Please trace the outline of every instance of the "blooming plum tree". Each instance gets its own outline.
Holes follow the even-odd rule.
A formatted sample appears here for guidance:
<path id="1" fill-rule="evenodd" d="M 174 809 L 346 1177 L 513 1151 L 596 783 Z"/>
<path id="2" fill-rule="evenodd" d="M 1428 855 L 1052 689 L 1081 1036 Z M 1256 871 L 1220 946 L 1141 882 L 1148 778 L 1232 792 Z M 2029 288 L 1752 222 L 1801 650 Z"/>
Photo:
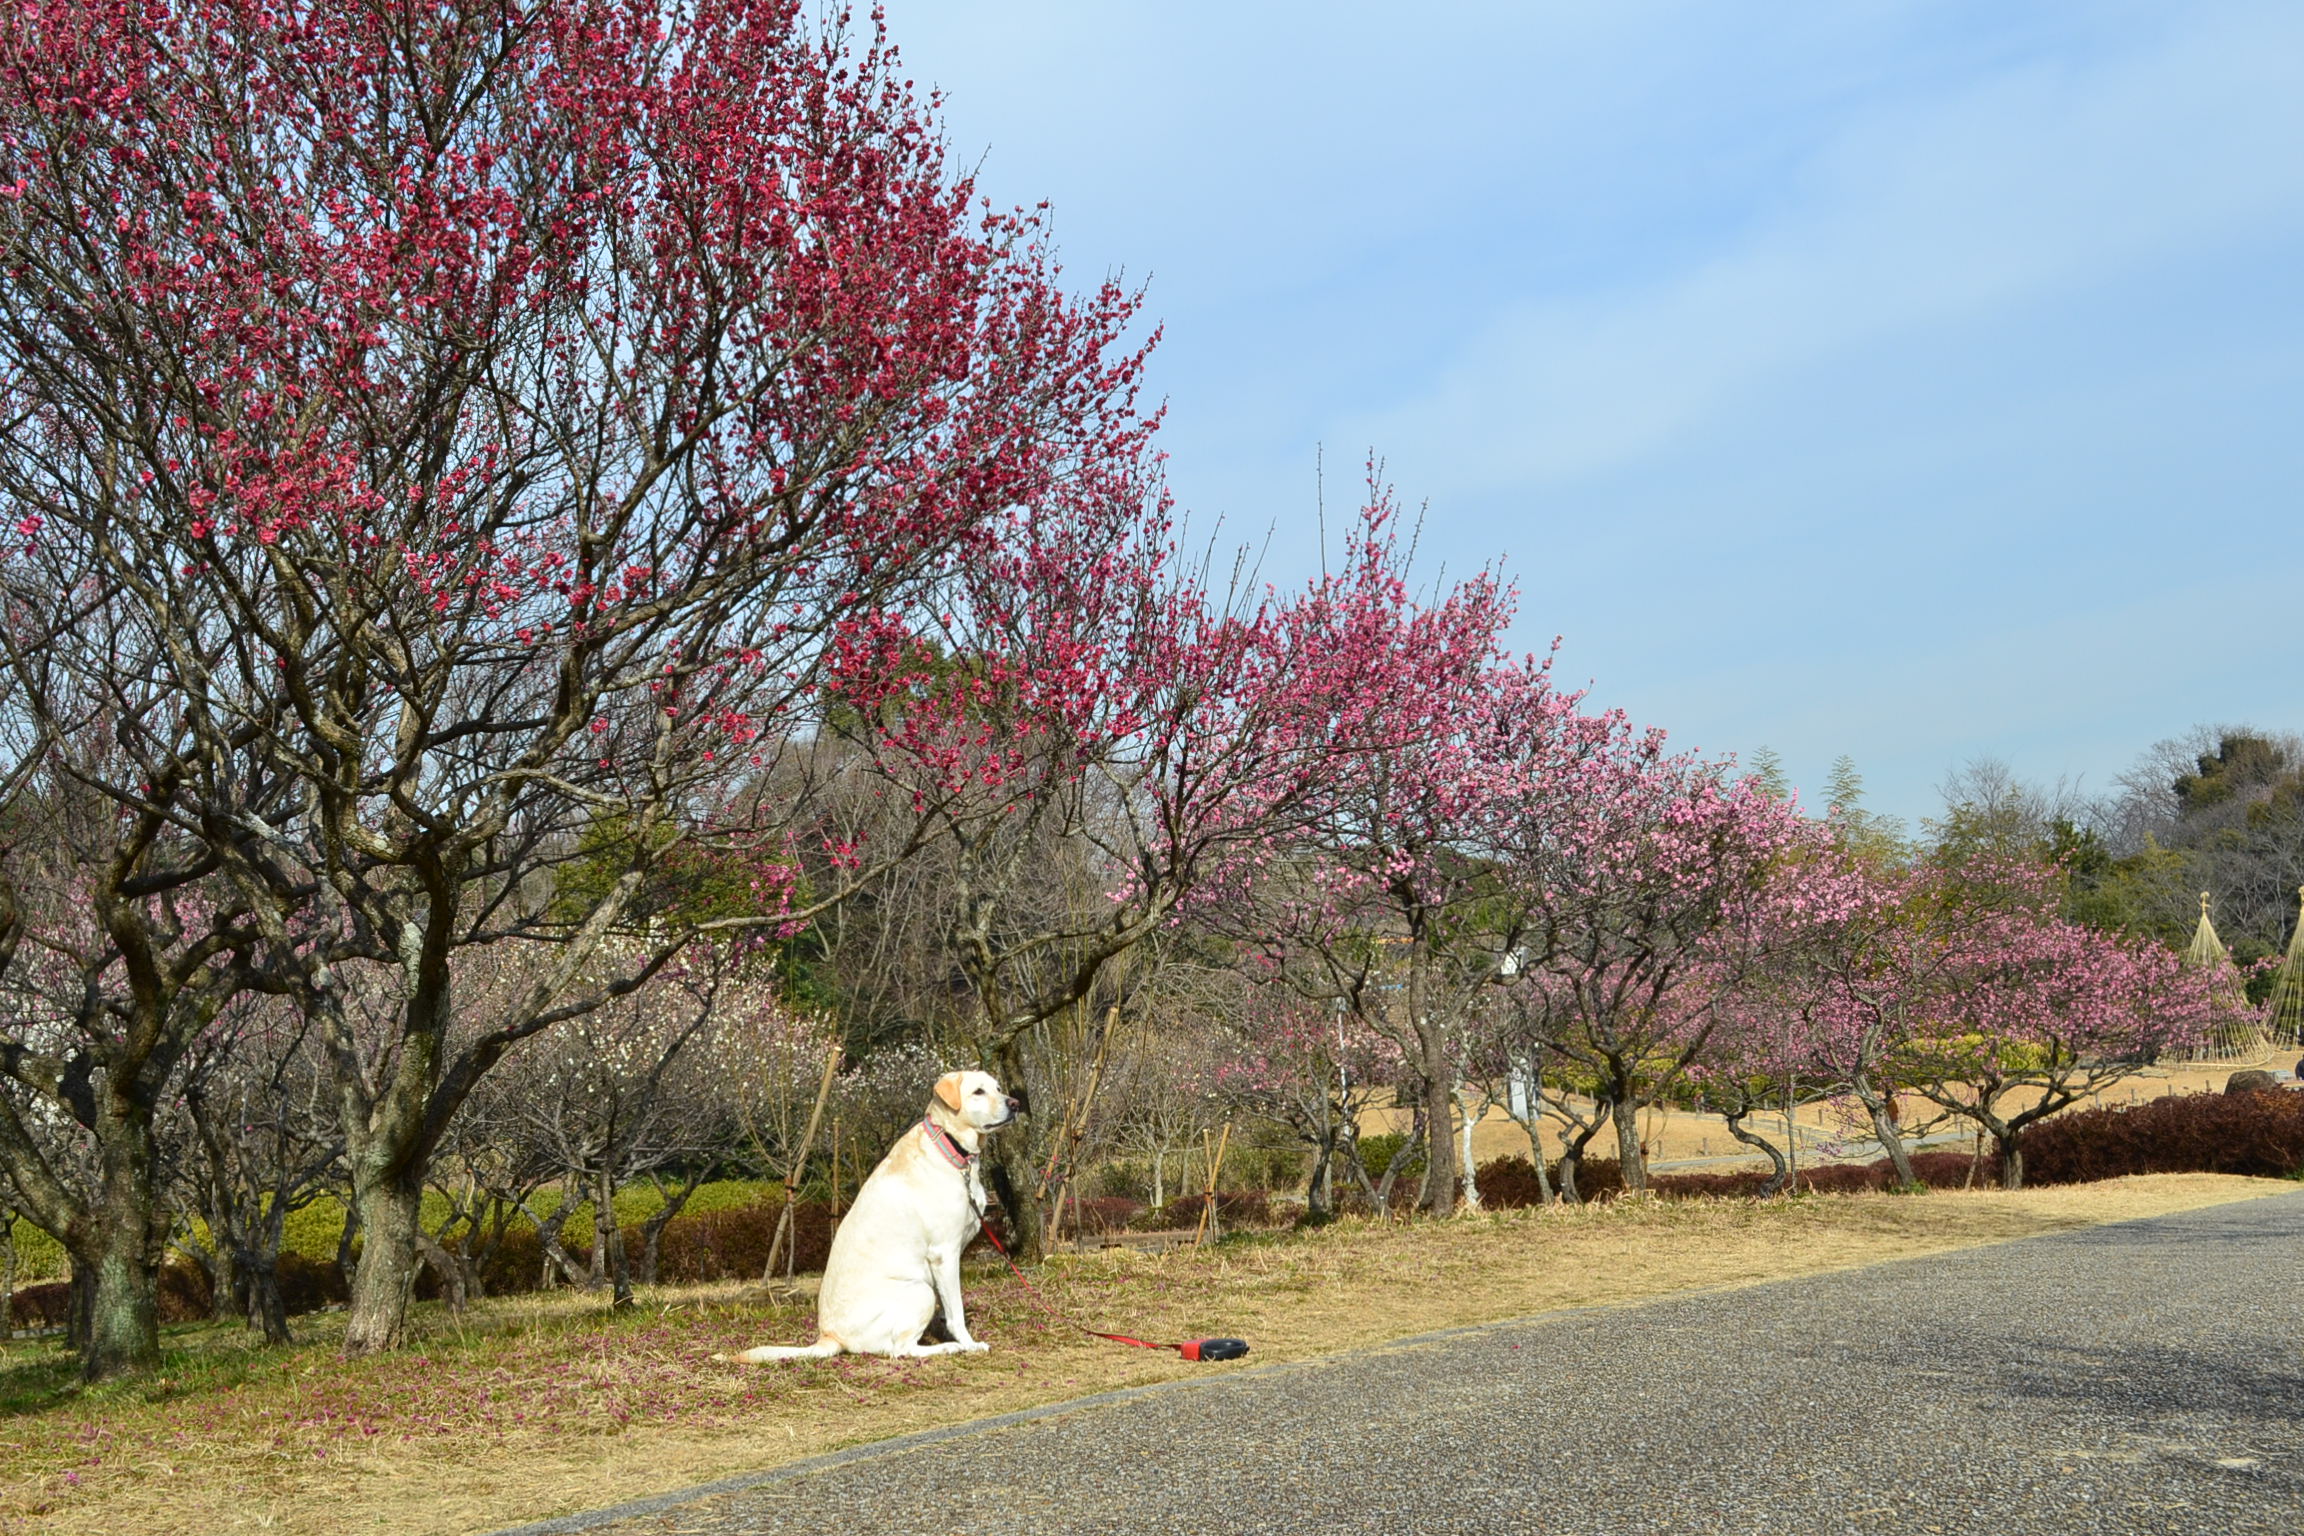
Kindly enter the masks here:
<path id="1" fill-rule="evenodd" d="M 1701 1054 L 1721 1020 L 1720 1009 L 1762 954 L 1784 886 L 1778 874 L 1812 833 L 1791 806 L 1730 775 L 1730 765 L 1666 751 L 1661 732 L 1635 733 L 1619 714 L 1585 718 L 1577 752 L 1558 758 L 1558 771 L 1526 780 L 1522 801 L 1500 798 L 1491 809 L 1490 830 L 1518 915 L 1522 961 L 1511 976 L 1531 1035 L 1611 1106 L 1625 1186 L 1636 1193 L 1647 1187 L 1636 1110 L 1664 1095 Z"/>
<path id="2" fill-rule="evenodd" d="M 1341 568 L 1315 585 L 1284 617 L 1295 653 L 1320 658 L 1321 685 L 1299 717 L 1344 749 L 1327 765 L 1322 814 L 1304 827 L 1297 848 L 1268 855 L 1208 914 L 1252 947 L 1301 995 L 1343 1008 L 1398 1050 L 1424 1133 L 1425 1203 L 1438 1212 L 1455 1207 L 1463 1175 L 1452 1130 L 1468 1057 L 1467 1029 L 1514 939 L 1495 930 L 1496 882 L 1476 839 L 1486 803 L 1544 769 L 1558 723 L 1573 716 L 1573 701 L 1552 690 L 1546 663 L 1505 661 L 1499 639 L 1513 612 L 1512 593 L 1489 574 L 1460 583 L 1426 604 L 1411 596 L 1399 512 L 1384 489 L 1374 486 Z"/>
<path id="3" fill-rule="evenodd" d="M 425 1160 L 470 1087 L 519 1041 L 638 983 L 692 936 L 670 932 L 628 973 L 601 982 L 594 961 L 652 867 L 676 844 L 713 837 L 754 860 L 759 909 L 723 925 L 797 925 L 905 850 L 836 848 L 837 886 L 799 891 L 798 856 L 818 841 L 806 802 L 746 792 L 813 729 L 828 661 L 903 634 L 957 564 L 995 548 L 1012 513 L 1142 452 L 1151 425 L 1131 405 L 1142 350 L 1122 344 L 1134 301 L 1110 285 L 1076 303 L 1062 292 L 1035 215 L 980 211 L 880 32 L 805 23 L 797 0 L 464 0 L 412 9 L 333 0 L 283 7 L 247 0 L 19 6 L 0 27 L 0 373 L 15 444 L 0 470 L 25 548 L 84 555 L 97 589 L 139 615 L 197 760 L 290 791 L 279 806 L 212 800 L 184 819 L 274 944 L 272 978 L 325 1017 L 341 1016 L 334 971 L 363 960 L 397 971 L 400 1022 L 380 1057 L 330 1023 L 363 1242 L 347 1337 L 355 1351 L 395 1344 L 405 1327 Z M 559 949 L 532 989 L 450 1052 L 456 950 L 516 940 Z M 577 904 L 555 899 L 555 873 L 610 819 L 624 866 Z"/>
<path id="4" fill-rule="evenodd" d="M 1932 959 L 1927 1022 L 1899 1044 L 1888 1071 L 1946 1112 L 1993 1136 L 2005 1188 L 2022 1187 L 2022 1135 L 2027 1127 L 2168 1055 L 2195 1047 L 2229 1011 L 2247 1006 L 2183 966 L 2180 957 L 2155 941 L 2094 931 L 2059 917 L 2060 884 L 2052 871 L 1997 858 L 1985 870 L 1963 869 L 1958 876 L 1969 888 L 1990 890 L 1990 904 L 1958 912 L 1956 929 L 1937 935 L 1946 952 Z"/>

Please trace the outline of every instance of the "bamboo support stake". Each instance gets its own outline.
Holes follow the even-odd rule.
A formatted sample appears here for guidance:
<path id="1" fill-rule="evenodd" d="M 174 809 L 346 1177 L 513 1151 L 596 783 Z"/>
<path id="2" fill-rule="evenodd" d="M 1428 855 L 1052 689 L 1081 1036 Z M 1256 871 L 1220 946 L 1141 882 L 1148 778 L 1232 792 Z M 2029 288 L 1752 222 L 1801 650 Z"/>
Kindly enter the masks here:
<path id="1" fill-rule="evenodd" d="M 1201 1246 L 1213 1221 L 1218 1180 L 1228 1144 L 1231 1126 L 1228 1120 L 1208 1162 L 1208 1174 L 1203 1207 L 1193 1246 Z M 1204 1132 L 1204 1148 L 1207 1139 Z"/>
<path id="2" fill-rule="evenodd" d="M 796 1154 L 788 1161 L 785 1179 L 785 1200 L 762 1277 L 763 1284 L 774 1281 L 777 1261 L 781 1257 L 789 1257 L 786 1278 L 790 1279 L 796 1264 L 797 1239 L 794 1229 L 794 1210 L 800 1176 L 808 1156 L 842 1058 L 842 1043 L 835 1039 L 828 1054 L 821 1083 Z"/>

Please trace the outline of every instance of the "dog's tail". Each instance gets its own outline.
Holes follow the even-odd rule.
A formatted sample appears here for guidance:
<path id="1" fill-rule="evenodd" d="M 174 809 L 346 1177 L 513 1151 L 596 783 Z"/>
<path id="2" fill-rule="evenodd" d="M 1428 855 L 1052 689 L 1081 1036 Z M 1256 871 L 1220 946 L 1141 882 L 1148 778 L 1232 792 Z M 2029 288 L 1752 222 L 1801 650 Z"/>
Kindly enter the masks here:
<path id="1" fill-rule="evenodd" d="M 825 1358 L 841 1353 L 842 1345 L 830 1337 L 821 1336 L 812 1344 L 804 1347 L 762 1346 L 753 1348 L 734 1355 L 713 1355 L 713 1360 L 735 1363 L 766 1363 L 796 1359 Z"/>

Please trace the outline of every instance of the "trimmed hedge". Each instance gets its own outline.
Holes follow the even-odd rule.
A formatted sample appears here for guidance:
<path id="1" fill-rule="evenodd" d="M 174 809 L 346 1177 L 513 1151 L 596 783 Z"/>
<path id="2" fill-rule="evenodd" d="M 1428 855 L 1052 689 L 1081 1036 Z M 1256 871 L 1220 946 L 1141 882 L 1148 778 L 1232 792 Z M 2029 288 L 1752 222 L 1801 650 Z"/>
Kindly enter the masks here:
<path id="1" fill-rule="evenodd" d="M 2026 1132 L 2021 1143 L 2027 1184 L 2082 1183 L 2137 1173 L 2207 1172 L 2262 1177 L 2292 1177 L 2304 1170 L 2304 1091 L 2268 1090 L 2231 1095 L 2209 1093 L 2172 1096 L 2125 1106 L 2075 1110 L 2043 1120 Z"/>
<path id="2" fill-rule="evenodd" d="M 663 1285 L 758 1279 L 764 1270 L 782 1205 L 777 1201 L 683 1213 L 669 1221 L 660 1237 L 657 1279 Z M 513 1227 L 480 1265 L 481 1285 L 491 1297 L 537 1291 L 546 1265 L 540 1236 L 533 1227 Z M 832 1229 L 830 1207 L 826 1202 L 801 1200 L 794 1210 L 795 1272 L 821 1271 L 829 1252 Z M 590 1265 L 592 1230 L 581 1213 L 561 1233 L 563 1247 L 580 1266 Z M 637 1279 L 643 1257 L 642 1225 L 626 1222 L 622 1231 L 627 1257 Z M 445 1293 L 439 1278 L 427 1264 L 420 1273 L 416 1293 L 420 1299 L 437 1299 Z"/>
<path id="3" fill-rule="evenodd" d="M 1716 1173 L 1651 1173 L 1650 1192 L 1665 1198 L 1757 1196 L 1771 1175 L 1764 1167 Z M 1514 1208 L 1538 1205 L 1541 1197 L 1533 1163 L 1522 1155 L 1482 1164 L 1477 1177 L 1483 1205 L 1492 1208 Z M 1801 1168 L 1796 1175 L 1800 1191 L 1816 1193 L 1882 1192 L 1895 1187 L 1895 1171 L 1889 1159 L 1866 1164 L 1835 1164 Z M 1929 1188 L 1961 1188 L 1970 1181 L 1971 1157 L 1967 1152 L 1927 1151 L 1911 1154 L 1914 1175 Z M 1585 1201 L 1607 1201 L 1624 1193 L 1621 1172 L 1617 1161 L 1586 1159 L 1578 1171 L 1578 1192 Z M 1988 1155 L 1974 1173 L 1979 1187 L 1997 1181 L 1996 1161 Z M 1560 1186 L 1560 1167 L 1556 1161 L 1548 1171 L 1556 1194 Z"/>
<path id="4" fill-rule="evenodd" d="M 1144 1201 L 1123 1196 L 1105 1196 L 1080 1200 L 1076 1207 L 1066 1204 L 1063 1217 L 1067 1233 L 1076 1215 L 1080 1230 L 1085 1233 L 1098 1234 L 1126 1231 L 1148 1209 Z"/>
<path id="5" fill-rule="evenodd" d="M 2304 1091 L 2277 1090 L 2232 1095 L 2213 1093 L 2168 1096 L 2131 1105 L 2071 1110 L 2036 1123 L 2022 1137 L 2025 1183 L 2029 1186 L 2090 1182 L 2132 1175 L 2201 1172 L 2258 1177 L 2304 1176 Z M 1505 1208 L 1536 1205 L 1541 1200 L 1533 1164 L 1525 1156 L 1513 1156 L 1482 1165 L 1477 1178 L 1484 1205 Z M 1665 1197 L 1756 1195 L 1768 1178 L 1766 1169 L 1751 1168 L 1722 1173 L 1651 1174 L 1650 1189 Z M 1803 1167 L 1797 1178 L 1803 1192 L 1842 1193 L 1888 1190 L 1894 1183 L 1893 1165 L 1884 1158 L 1870 1163 Z M 1928 1188 L 1960 1188 L 1971 1182 L 1971 1154 L 1957 1151 L 1921 1151 L 1910 1156 L 1914 1173 Z M 1611 1199 L 1623 1191 L 1620 1170 L 1613 1160 L 1586 1160 L 1579 1173 L 1579 1193 L 1587 1200 Z M 1989 1150 L 1974 1170 L 1973 1183 L 1982 1188 L 1999 1181 L 1998 1157 Z M 1555 1190 L 1560 1186 L 1557 1162 L 1549 1169 Z"/>
<path id="6" fill-rule="evenodd" d="M 1202 1193 L 1179 1197 L 1164 1206 L 1143 1211 L 1128 1224 L 1132 1230 L 1145 1231 L 1191 1230 L 1198 1227 L 1207 1197 Z M 1260 1189 L 1217 1193 L 1216 1210 L 1219 1221 L 1225 1227 L 1273 1225 L 1268 1193 Z"/>

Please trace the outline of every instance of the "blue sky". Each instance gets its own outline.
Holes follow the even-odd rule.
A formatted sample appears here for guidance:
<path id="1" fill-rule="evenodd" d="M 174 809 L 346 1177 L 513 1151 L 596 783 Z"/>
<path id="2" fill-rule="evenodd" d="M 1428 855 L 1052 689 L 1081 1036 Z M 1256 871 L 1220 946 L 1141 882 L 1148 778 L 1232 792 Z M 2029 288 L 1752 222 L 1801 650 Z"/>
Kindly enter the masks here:
<path id="1" fill-rule="evenodd" d="M 2204 719 L 2304 727 L 2304 4 L 1826 0 L 1399 4 L 1081 0 L 888 0 L 889 26 L 916 78 L 944 88 L 952 144 L 999 202 L 1052 201 L 1066 264 L 1083 283 L 1115 270 L 1148 283 L 1174 488 L 1197 525 L 1275 541 L 1267 572 L 1289 580 L 1313 568 L 1319 455 L 1332 514 L 1350 509 L 1371 449 L 1407 501 L 1427 503 L 1425 560 L 1461 572 L 1499 558 L 1522 590 L 1520 645 L 1564 637 L 1562 672 L 1689 746 L 1746 754 L 1766 743 L 1812 793 L 1838 753 L 1855 757 L 1876 810 L 1925 816 L 1946 769 L 1980 752 L 2101 789 L 2148 744 Z"/>

